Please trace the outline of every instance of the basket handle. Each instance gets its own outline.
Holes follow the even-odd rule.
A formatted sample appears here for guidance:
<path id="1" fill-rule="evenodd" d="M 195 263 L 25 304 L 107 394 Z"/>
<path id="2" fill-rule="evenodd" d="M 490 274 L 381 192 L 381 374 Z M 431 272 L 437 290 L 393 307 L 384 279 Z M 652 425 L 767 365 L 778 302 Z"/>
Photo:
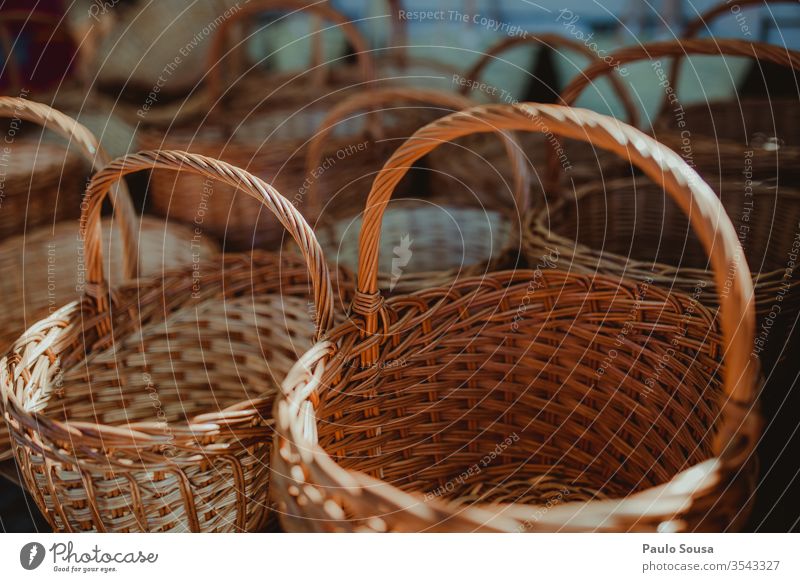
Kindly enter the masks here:
<path id="1" fill-rule="evenodd" d="M 76 145 L 83 155 L 92 165 L 92 169 L 97 170 L 109 162 L 110 158 L 91 131 L 70 117 L 47 105 L 18 97 L 0 97 L 0 117 L 25 120 L 35 123 L 59 135 L 68 141 L 68 145 Z M 121 182 L 112 194 L 111 200 L 115 210 L 115 218 L 119 224 L 122 235 L 123 253 L 123 272 L 126 279 L 136 278 L 138 271 L 138 252 L 136 235 L 137 223 L 135 210 L 126 185 Z"/>
<path id="2" fill-rule="evenodd" d="M 710 259 L 718 291 L 729 290 L 719 294 L 724 353 L 724 395 L 722 399 L 723 421 L 714 447 L 717 454 L 740 455 L 742 442 L 736 440 L 741 434 L 743 421 L 756 422 L 749 414 L 759 367 L 751 358 L 755 323 L 752 280 L 735 229 L 715 193 L 676 153 L 639 130 L 612 118 L 587 110 L 555 105 L 526 103 L 515 105 L 493 105 L 477 107 L 447 116 L 420 129 L 395 152 L 375 179 L 367 201 L 359 242 L 359 263 L 357 287 L 352 309 L 364 317 L 363 335 L 377 333 L 379 320 L 386 325 L 389 316 L 378 288 L 378 257 L 383 214 L 394 189 L 413 162 L 434 149 L 441 143 L 475 133 L 510 131 L 552 132 L 561 136 L 590 143 L 630 160 L 667 191 L 689 218 Z M 369 366 L 377 360 L 379 347 L 376 342 L 362 353 L 362 363 Z"/>
<path id="3" fill-rule="evenodd" d="M 356 112 L 388 105 L 399 102 L 427 105 L 443 108 L 452 111 L 471 107 L 476 104 L 466 97 L 440 91 L 401 87 L 397 88 L 382 89 L 356 94 L 342 101 L 329 111 L 309 144 L 306 159 L 307 176 L 311 176 L 323 155 L 326 138 L 336 125 Z M 501 132 L 501 137 L 506 151 L 512 163 L 514 196 L 518 208 L 525 212 L 529 207 L 530 201 L 531 179 L 526 159 L 518 142 L 508 132 Z M 312 180 L 307 191 L 309 216 L 316 218 L 320 216 L 322 204 L 319 195 L 318 180 Z"/>
<path id="4" fill-rule="evenodd" d="M 452 74 L 452 67 L 436 59 L 409 55 L 409 44 L 407 20 L 399 17 L 400 12 L 404 9 L 402 0 L 387 0 L 390 17 L 390 43 L 389 50 L 383 59 L 398 66 L 402 70 L 407 70 L 413 65 L 418 65 L 440 73 Z"/>
<path id="5" fill-rule="evenodd" d="M 722 2 L 712 7 L 687 24 L 684 30 L 683 38 L 688 39 L 696 37 L 700 31 L 712 21 L 726 14 L 731 14 L 732 5 L 728 2 Z M 792 4 L 797 6 L 797 0 L 736 0 L 736 5 L 739 9 L 751 6 L 759 6 L 779 4 Z M 676 57 L 672 63 L 669 78 L 670 86 L 676 89 L 680 72 L 680 68 L 681 58 Z M 662 103 L 661 109 L 659 115 L 665 114 L 669 108 L 669 103 L 666 98 Z"/>
<path id="6" fill-rule="evenodd" d="M 587 57 L 591 63 L 602 62 L 599 57 L 584 44 L 560 35 L 544 33 L 539 35 L 517 36 L 506 38 L 497 43 L 487 50 L 478 61 L 464 74 L 464 78 L 470 80 L 479 80 L 485 68 L 491 63 L 499 59 L 499 55 L 518 46 L 529 44 L 544 46 L 550 48 L 560 48 L 576 52 Z M 615 93 L 622 103 L 628 123 L 638 127 L 639 119 L 638 111 L 631 97 L 629 90 L 616 74 L 612 74 L 609 79 Z M 465 85 L 459 89 L 462 95 L 467 95 L 471 89 L 469 85 Z"/>
<path id="7" fill-rule="evenodd" d="M 363 81 L 368 83 L 375 78 L 374 60 L 367 41 L 350 19 L 331 7 L 327 2 L 317 1 L 309 4 L 307 0 L 255 0 L 242 7 L 221 23 L 217 31 L 212 37 L 208 55 L 208 77 L 206 104 L 213 105 L 223 96 L 223 69 L 221 64 L 224 54 L 226 40 L 233 25 L 251 18 L 259 13 L 272 10 L 285 10 L 291 13 L 307 12 L 335 25 L 341 29 L 354 49 Z M 320 62 L 313 62 L 309 70 L 324 73 L 330 69 Z M 316 50 L 312 50 L 313 61 L 322 56 L 319 44 Z M 323 82 L 325 78 L 315 78 L 315 82 Z"/>
<path id="8" fill-rule="evenodd" d="M 679 41 L 664 41 L 624 48 L 612 54 L 608 62 L 601 61 L 594 63 L 574 78 L 563 91 L 562 98 L 565 105 L 571 105 L 586 86 L 599 76 L 608 73 L 613 66 L 644 60 L 656 59 L 664 57 L 676 57 L 693 54 L 700 55 L 723 55 L 749 57 L 793 68 L 800 68 L 800 52 L 764 43 L 753 43 L 745 41 L 729 39 L 686 39 Z M 555 150 L 549 146 L 548 151 L 547 184 L 552 187 L 558 184 L 560 169 Z"/>
<path id="9" fill-rule="evenodd" d="M 189 172 L 224 183 L 258 200 L 276 216 L 279 221 L 297 243 L 307 263 L 313 288 L 316 323 L 316 339 L 322 337 L 331 326 L 333 319 L 333 298 L 330 274 L 322 251 L 313 232 L 297 209 L 273 187 L 246 171 L 225 162 L 197 154 L 171 150 L 150 150 L 124 156 L 111 162 L 92 177 L 86 192 L 81 219 L 87 268 L 87 288 L 97 300 L 101 311 L 107 309 L 106 296 L 107 289 L 102 268 L 102 251 L 100 225 L 100 211 L 102 202 L 112 185 L 127 175 L 138 171 L 154 169 Z"/>
<path id="10" fill-rule="evenodd" d="M 596 78 L 609 72 L 614 65 L 665 57 L 681 57 L 687 55 L 707 55 L 718 56 L 722 55 L 748 57 L 796 69 L 800 67 L 800 52 L 790 50 L 771 44 L 730 39 L 685 39 L 677 41 L 666 41 L 634 46 L 622 49 L 612 54 L 609 60 L 611 64 L 604 61 L 595 62 L 574 78 L 563 91 L 562 98 L 565 105 L 571 105 L 586 86 Z"/>

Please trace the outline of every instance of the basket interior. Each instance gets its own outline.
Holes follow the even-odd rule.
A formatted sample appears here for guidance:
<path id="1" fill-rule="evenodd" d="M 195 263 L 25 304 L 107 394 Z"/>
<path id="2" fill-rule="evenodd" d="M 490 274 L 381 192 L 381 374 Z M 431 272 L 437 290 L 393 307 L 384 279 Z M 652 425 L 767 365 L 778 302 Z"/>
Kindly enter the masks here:
<path id="1" fill-rule="evenodd" d="M 307 300 L 298 297 L 260 296 L 226 300 L 214 299 L 175 312 L 166 319 L 146 325 L 139 331 L 125 338 L 114 347 L 91 355 L 86 362 L 65 374 L 63 395 L 52 408 L 53 414 L 69 421 L 82 421 L 114 426 L 140 425 L 151 427 L 160 423 L 168 431 L 171 423 L 185 423 L 198 415 L 217 412 L 237 403 L 272 394 L 298 356 L 311 346 L 314 328 Z"/>
<path id="2" fill-rule="evenodd" d="M 599 279 L 591 284 L 588 279 L 545 269 L 519 273 L 511 286 L 488 280 L 482 289 L 461 287 L 461 298 L 452 290 L 426 293 L 424 307 L 420 296 L 390 300 L 400 321 L 424 316 L 424 323 L 389 335 L 376 365 L 364 367 L 351 351 L 332 367 L 330 378 L 343 377 L 322 393 L 316 415 L 319 443 L 342 467 L 367 473 L 404 490 L 459 503 L 494 501 L 529 503 L 553 503 L 622 496 L 662 483 L 708 456 L 718 409 L 717 338 L 709 313 L 696 304 L 690 310 L 681 297 L 668 298 L 653 287 L 643 294 Z M 435 310 L 431 309 L 447 293 L 448 301 Z M 685 322 L 683 330 L 675 322 Z"/>
<path id="3" fill-rule="evenodd" d="M 707 269 L 708 259 L 685 214 L 661 187 L 643 180 L 617 180 L 605 184 L 597 182 L 588 185 L 578 192 L 575 200 L 555 206 L 551 214 L 539 220 L 567 245 L 581 244 L 604 255 L 615 255 L 648 264 L 659 263 L 675 267 Z M 800 214 L 797 194 L 784 188 L 779 193 L 775 186 L 754 182 L 749 187 L 742 182 L 724 182 L 719 190 L 723 204 L 736 229 L 750 268 L 754 272 L 768 272 L 785 267 L 786 254 L 791 247 Z"/>

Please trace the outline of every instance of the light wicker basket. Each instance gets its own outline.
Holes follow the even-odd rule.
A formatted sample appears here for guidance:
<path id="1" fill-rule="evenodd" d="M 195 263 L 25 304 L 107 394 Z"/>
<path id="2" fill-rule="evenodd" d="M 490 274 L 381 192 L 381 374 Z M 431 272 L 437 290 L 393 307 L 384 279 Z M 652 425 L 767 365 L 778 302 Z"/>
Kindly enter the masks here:
<path id="1" fill-rule="evenodd" d="M 24 329 L 75 298 L 82 278 L 78 218 L 73 221 L 61 221 L 37 228 L 28 228 L 26 233 L 0 241 L 0 293 L 3 297 L 4 309 L 0 310 L 0 353 L 5 353 L 12 341 L 18 338 Z M 113 233 L 110 220 L 104 221 L 103 245 L 110 259 L 105 267 L 109 281 L 116 285 L 133 276 L 133 265 L 118 260 L 121 250 L 121 234 L 133 237 L 140 248 L 141 274 L 152 274 L 212 257 L 219 251 L 215 245 L 189 228 L 165 224 L 162 220 L 149 217 L 136 218 L 132 203 L 124 186 L 115 191 L 114 202 L 117 230 Z M 88 160 L 88 165 L 101 166 L 109 160 L 92 133 L 69 117 L 45 105 L 17 98 L 0 97 L 0 117 L 12 116 L 41 125 L 67 139 L 72 151 L 79 150 Z M 30 205 L 40 205 L 39 195 L 52 202 L 57 185 L 45 180 L 43 185 L 32 184 Z M 6 429 L 0 426 L 0 459 L 7 459 L 11 454 Z M 73 199 L 76 214 L 80 214 L 81 202 Z M 80 183 L 79 172 L 67 177 Z"/>
<path id="2" fill-rule="evenodd" d="M 494 139 L 505 146 L 507 173 L 476 174 L 465 179 L 468 192 L 460 201 L 451 190 L 437 190 L 432 180 L 430 186 L 411 183 L 403 188 L 405 200 L 388 210 L 383 223 L 385 245 L 379 280 L 392 292 L 403 293 L 487 271 L 490 265 L 513 263 L 518 253 L 520 218 L 528 209 L 530 184 L 529 164 L 518 144 L 510 135 L 503 135 L 502 140 L 487 135 L 487 141 Z M 315 221 L 315 229 L 327 256 L 346 272 L 355 273 L 358 259 L 358 244 L 355 235 L 359 229 L 369 184 L 398 145 L 428 120 L 475 105 L 471 100 L 455 94 L 412 88 L 398 87 L 371 91 L 345 99 L 330 111 L 309 143 L 307 161 L 307 176 L 320 175 L 319 179 L 310 181 L 307 191 L 307 211 Z M 331 131 L 339 124 L 370 115 L 377 115 L 385 133 L 378 140 L 367 135 L 353 140 L 368 144 L 362 151 L 337 162 L 321 173 Z M 375 131 L 374 124 L 361 124 Z"/>
<path id="3" fill-rule="evenodd" d="M 548 147 L 560 148 L 562 156 L 562 165 L 567 169 L 566 174 L 577 185 L 594 179 L 600 174 L 608 178 L 631 174 L 630 165 L 617 157 L 581 141 L 562 139 L 543 133 L 525 133 L 518 137 L 532 161 L 532 170 L 542 183 L 548 175 L 546 162 Z M 573 39 L 556 34 L 541 34 L 510 37 L 499 42 L 490 48 L 462 77 L 471 83 L 463 83 L 459 90 L 464 95 L 475 95 L 474 83 L 479 83 L 486 68 L 494 62 L 501 61 L 503 53 L 525 45 L 537 45 L 560 51 L 567 51 L 588 57 L 590 64 L 598 61 L 598 56 L 583 44 Z M 431 164 L 442 171 L 436 174 L 442 189 L 452 189 L 454 185 L 453 177 L 459 182 L 465 181 L 467 172 L 458 155 L 452 155 L 452 146 L 446 146 L 431 154 Z M 617 75 L 613 74 L 609 78 L 614 93 L 622 104 L 628 124 L 636 126 L 639 118 L 638 111 L 631 98 L 628 88 Z M 489 87 L 490 91 L 498 93 L 492 101 L 511 103 L 510 92 L 504 87 Z M 497 158 L 497 152 L 481 151 L 484 157 Z M 471 149 L 476 149 L 473 137 L 463 142 Z M 497 140 L 490 142 L 492 147 L 497 148 Z M 534 199 L 542 194 L 534 191 Z"/>
<path id="4" fill-rule="evenodd" d="M 217 28 L 211 47 L 210 76 L 206 91 L 201 97 L 207 116 L 198 124 L 192 123 L 178 127 L 140 132 L 140 146 L 145 149 L 167 148 L 184 150 L 225 160 L 249 171 L 273 184 L 282 192 L 296 193 L 305 181 L 305 145 L 334 99 L 344 95 L 355 87 L 351 80 L 338 81 L 330 68 L 314 64 L 308 72 L 285 75 L 251 74 L 233 82 L 230 98 L 224 94 L 221 67 L 224 46 L 231 27 L 262 11 L 279 9 L 300 10 L 319 16 L 342 30 L 355 49 L 363 82 L 373 79 L 374 69 L 366 42 L 356 28 L 348 19 L 324 4 L 307 5 L 303 2 L 291 0 L 262 0 L 244 5 Z M 176 175 L 155 171 L 151 177 L 149 196 L 155 213 L 189 223 L 202 202 L 208 206 L 208 218 L 203 225 L 205 231 L 225 241 L 225 249 L 276 248 L 282 236 L 273 217 L 267 215 L 257 203 L 246 197 L 235 203 L 236 190 L 226 185 L 217 186 L 209 196 L 203 196 L 203 182 L 194 175 Z M 187 103 L 187 116 L 195 106 Z"/>
<path id="5" fill-rule="evenodd" d="M 273 452 L 273 486 L 284 527 L 292 531 L 650 531 L 721 530 L 739 525 L 746 516 L 753 489 L 753 452 L 760 431 L 755 407 L 758 361 L 750 358 L 754 324 L 752 286 L 735 232 L 713 191 L 672 151 L 630 126 L 593 112 L 554 105 L 483 106 L 447 116 L 422 129 L 393 155 L 373 184 L 361 233 L 358 280 L 353 320 L 334 329 L 299 360 L 286 379 L 275 405 L 276 434 Z M 377 278 L 381 218 L 392 192 L 410 164 L 444 141 L 478 132 L 513 130 L 541 131 L 544 125 L 561 136 L 586 140 L 629 159 L 665 187 L 688 214 L 710 254 L 718 283 L 730 279 L 730 293 L 721 296 L 720 332 L 711 313 L 687 296 L 639 281 L 622 281 L 573 273 L 555 256 L 535 271 L 499 272 L 382 301 Z"/>
<path id="6" fill-rule="evenodd" d="M 142 152 L 115 160 L 94 176 L 87 191 L 82 219 L 86 265 L 85 295 L 31 326 L 0 364 L 3 407 L 20 473 L 37 504 L 55 531 L 256 531 L 268 521 L 269 452 L 271 444 L 270 410 L 276 384 L 296 357 L 326 331 L 334 314 L 328 269 L 314 235 L 292 204 L 266 183 L 226 163 L 184 152 Z M 126 174 L 156 167 L 165 170 L 192 172 L 237 186 L 272 210 L 302 249 L 302 257 L 267 254 L 225 255 L 221 262 L 205 262 L 110 289 L 103 276 L 100 234 L 100 207 L 111 186 Z M 125 255 L 136 252 L 130 244 Z M 313 302 L 306 299 L 313 287 Z"/>

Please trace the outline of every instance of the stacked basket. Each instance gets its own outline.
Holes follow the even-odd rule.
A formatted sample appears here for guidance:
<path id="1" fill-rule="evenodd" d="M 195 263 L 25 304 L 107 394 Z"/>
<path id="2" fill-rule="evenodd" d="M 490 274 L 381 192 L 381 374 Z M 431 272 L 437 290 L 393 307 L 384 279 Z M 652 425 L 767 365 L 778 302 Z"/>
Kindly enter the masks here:
<path id="1" fill-rule="evenodd" d="M 606 182 L 601 178 L 578 188 L 572 196 L 563 195 L 550 207 L 533 213 L 526 233 L 525 252 L 531 262 L 549 248 L 558 248 L 576 272 L 601 274 L 638 280 L 649 276 L 662 287 L 692 293 L 701 285 L 705 289 L 700 300 L 712 308 L 717 306 L 713 278 L 707 270 L 708 262 L 703 253 L 700 239 L 691 235 L 689 223 L 679 208 L 667 198 L 660 183 L 631 178 Z M 789 267 L 800 220 L 800 191 L 743 173 L 739 176 L 722 176 L 713 184 L 736 229 L 748 263 L 752 267 L 760 341 L 753 347 L 756 353 L 762 352 L 767 341 L 777 345 L 791 330 L 790 325 L 770 338 L 763 335 L 764 325 L 771 327 L 778 311 L 785 322 L 792 324 L 800 308 L 797 288 L 800 282 Z M 633 61 L 688 54 L 754 56 L 762 60 L 796 68 L 800 66 L 800 53 L 768 45 L 734 40 L 695 40 L 654 43 L 621 50 L 612 55 L 613 62 L 625 64 Z M 586 85 L 610 68 L 606 63 L 597 63 L 575 78 L 564 92 L 564 100 L 570 104 Z M 745 155 L 746 145 L 737 144 L 736 162 L 741 169 L 749 158 L 755 167 L 759 157 L 755 152 L 751 159 Z M 706 143 L 706 137 L 692 138 L 696 163 L 700 145 Z M 717 155 L 733 162 L 723 142 Z M 656 138 L 671 143 L 665 134 L 657 133 Z"/>

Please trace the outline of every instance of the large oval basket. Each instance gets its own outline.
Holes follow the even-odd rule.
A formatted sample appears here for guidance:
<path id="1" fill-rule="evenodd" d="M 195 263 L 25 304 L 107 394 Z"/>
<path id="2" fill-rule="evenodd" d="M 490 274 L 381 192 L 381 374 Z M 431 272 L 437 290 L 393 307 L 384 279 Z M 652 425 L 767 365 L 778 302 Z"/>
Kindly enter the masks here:
<path id="1" fill-rule="evenodd" d="M 752 283 L 732 226 L 714 193 L 677 155 L 632 127 L 593 112 L 551 105 L 485 106 L 450 115 L 420 130 L 392 156 L 373 184 L 363 225 L 354 319 L 336 329 L 301 358 L 285 380 L 274 410 L 277 437 L 273 453 L 273 488 L 284 527 L 294 531 L 666 531 L 734 528 L 747 514 L 752 491 L 752 454 L 759 432 L 754 407 L 758 366 L 750 357 L 753 333 Z M 543 257 L 536 270 L 498 273 L 383 301 L 377 283 L 381 214 L 409 164 L 443 141 L 473 133 L 503 130 L 542 131 L 542 127 L 623 155 L 661 183 L 688 214 L 710 254 L 719 285 L 730 276 L 730 293 L 721 297 L 720 332 L 714 317 L 689 295 L 667 292 L 650 281 L 622 281 L 571 273 L 555 251 Z"/>

